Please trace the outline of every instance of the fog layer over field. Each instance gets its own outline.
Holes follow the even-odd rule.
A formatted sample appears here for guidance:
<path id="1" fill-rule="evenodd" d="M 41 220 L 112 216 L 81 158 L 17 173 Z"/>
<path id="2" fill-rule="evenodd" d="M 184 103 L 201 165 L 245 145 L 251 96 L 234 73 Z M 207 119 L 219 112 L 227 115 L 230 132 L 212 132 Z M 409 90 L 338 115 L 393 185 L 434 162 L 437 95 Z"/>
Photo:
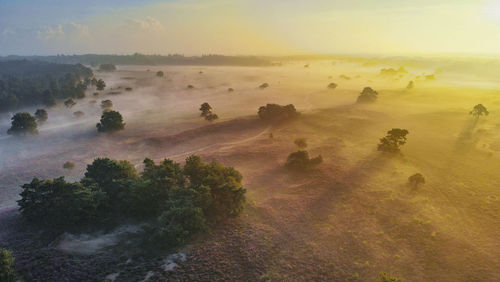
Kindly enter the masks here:
<path id="1" fill-rule="evenodd" d="M 500 79 L 482 77 L 474 72 L 437 69 L 435 63 L 416 67 L 400 65 L 393 61 L 366 64 L 362 61 L 328 61 L 294 62 L 272 67 L 197 67 L 121 66 L 113 73 L 97 73 L 109 86 L 96 98 L 92 90 L 70 110 L 61 105 L 48 109 L 49 120 L 39 127 L 39 136 L 20 139 L 6 135 L 11 114 L 2 114 L 0 122 L 0 208 L 14 205 L 21 186 L 33 177 L 51 178 L 63 175 L 72 180 L 82 176 L 87 164 L 97 157 L 128 159 L 138 166 L 146 156 L 156 160 L 167 158 L 181 161 L 192 152 L 208 160 L 214 158 L 241 171 L 248 194 L 247 219 L 261 238 L 270 238 L 266 243 L 281 242 L 280 252 L 274 252 L 274 262 L 296 256 L 306 258 L 313 255 L 326 270 L 330 264 L 338 272 L 330 274 L 340 279 L 358 277 L 365 282 L 382 270 L 394 272 L 410 281 L 500 280 L 500 188 Z M 322 155 L 325 161 L 317 170 L 305 175 L 293 175 L 282 168 L 287 155 L 297 149 L 292 140 L 300 137 L 307 138 L 311 155 Z M 300 119 L 289 124 L 271 127 L 257 120 L 257 108 L 268 103 L 293 104 L 303 114 Z M 95 127 L 100 117 L 100 101 L 112 99 L 114 109 L 123 114 L 126 130 L 113 134 L 98 134 Z M 404 128 L 409 131 L 408 143 L 402 147 L 402 156 L 390 157 L 376 150 L 377 142 L 391 128 Z M 356 105 L 356 98 L 366 85 L 380 92 L 374 104 Z M 207 101 L 220 118 L 211 124 L 200 117 L 199 106 Z M 407 177 L 418 172 L 424 175 L 426 183 L 417 189 L 407 186 Z M 491 113 L 476 120 L 469 113 L 475 105 L 482 103 Z M 407 70 L 390 75 L 380 75 L 380 69 L 402 66 Z M 277 273 L 286 279 L 287 267 L 278 263 L 267 272 Z M 70 172 L 61 168 L 67 160 L 77 165 Z M 79 119 L 73 116 L 73 111 L 82 111 L 86 114 Z M 332 81 L 339 85 L 335 90 L 326 88 Z M 258 89 L 263 82 L 270 83 L 267 89 Z M 415 85 L 413 89 L 405 88 L 412 79 Z M 161 78 L 155 75 L 159 69 L 166 74 Z M 300 275 L 295 267 L 288 275 Z M 435 80 L 424 77 L 435 74 Z M 36 108 L 25 109 L 33 113 Z"/>

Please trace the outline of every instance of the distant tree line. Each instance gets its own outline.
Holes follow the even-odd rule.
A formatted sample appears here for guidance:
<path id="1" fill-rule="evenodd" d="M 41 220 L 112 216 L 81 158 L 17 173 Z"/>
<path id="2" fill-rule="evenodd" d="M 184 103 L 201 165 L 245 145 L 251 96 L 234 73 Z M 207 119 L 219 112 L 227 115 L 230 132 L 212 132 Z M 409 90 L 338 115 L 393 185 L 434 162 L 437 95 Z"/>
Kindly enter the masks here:
<path id="1" fill-rule="evenodd" d="M 160 55 L 148 55 L 137 53 L 129 55 L 100 55 L 96 54 L 76 55 L 39 56 L 18 56 L 0 57 L 0 61 L 5 60 L 18 60 L 23 59 L 43 61 L 56 63 L 73 64 L 81 64 L 97 66 L 101 64 L 128 65 L 227 65 L 250 66 L 270 66 L 273 64 L 271 60 L 266 58 L 251 56 L 234 56 L 214 55 L 190 56 L 185 56 L 180 54 Z"/>
<path id="2" fill-rule="evenodd" d="M 47 106 L 51 106 L 55 105 L 57 99 L 72 98 L 83 98 L 88 85 L 90 85 L 93 75 L 92 70 L 80 64 L 74 65 L 49 63 L 45 62 L 21 60 L 23 61 L 10 61 L 0 62 L 0 111 L 11 111 L 23 106 L 38 105 L 43 104 Z"/>

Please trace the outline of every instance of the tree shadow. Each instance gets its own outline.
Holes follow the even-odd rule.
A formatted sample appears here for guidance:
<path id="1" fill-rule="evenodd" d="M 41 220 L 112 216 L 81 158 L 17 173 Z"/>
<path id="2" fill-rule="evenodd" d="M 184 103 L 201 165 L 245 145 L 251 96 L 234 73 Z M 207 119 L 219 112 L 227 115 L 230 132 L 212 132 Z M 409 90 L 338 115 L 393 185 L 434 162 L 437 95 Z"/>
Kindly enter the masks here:
<path id="1" fill-rule="evenodd" d="M 477 131 L 475 131 L 479 122 L 479 117 L 474 117 L 473 119 L 466 122 L 457 139 L 454 146 L 454 152 L 467 152 L 474 148 L 477 142 L 479 141 Z"/>

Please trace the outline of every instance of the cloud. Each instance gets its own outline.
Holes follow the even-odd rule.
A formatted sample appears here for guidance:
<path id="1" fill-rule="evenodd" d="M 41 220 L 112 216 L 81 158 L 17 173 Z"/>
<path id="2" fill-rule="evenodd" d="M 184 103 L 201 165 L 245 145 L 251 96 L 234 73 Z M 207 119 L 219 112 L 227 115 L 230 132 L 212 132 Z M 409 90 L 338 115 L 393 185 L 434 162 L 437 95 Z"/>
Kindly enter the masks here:
<path id="1" fill-rule="evenodd" d="M 153 18 L 148 16 L 145 20 L 137 19 L 127 19 L 126 22 L 129 26 L 146 31 L 154 31 L 152 32 L 159 31 L 164 31 L 165 29 L 163 25 L 157 20 Z"/>
<path id="2" fill-rule="evenodd" d="M 65 25 L 59 24 L 52 26 L 47 26 L 37 31 L 37 38 L 41 40 L 47 41 L 54 40 L 69 40 L 88 37 L 89 35 L 89 29 L 87 26 L 73 22 L 69 22 Z"/>

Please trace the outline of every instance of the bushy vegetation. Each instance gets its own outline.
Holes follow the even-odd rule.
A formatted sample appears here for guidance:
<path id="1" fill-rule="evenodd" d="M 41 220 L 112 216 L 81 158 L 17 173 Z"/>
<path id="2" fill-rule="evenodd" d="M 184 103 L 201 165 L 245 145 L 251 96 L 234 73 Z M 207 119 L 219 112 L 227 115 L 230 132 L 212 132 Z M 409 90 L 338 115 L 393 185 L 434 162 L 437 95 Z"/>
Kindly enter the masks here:
<path id="1" fill-rule="evenodd" d="M 358 97 L 357 100 L 358 103 L 372 103 L 376 101 L 378 94 L 378 92 L 374 90 L 370 87 L 365 87 Z"/>
<path id="2" fill-rule="evenodd" d="M 109 109 L 113 107 L 113 104 L 111 100 L 105 100 L 101 101 L 101 108 L 104 110 Z"/>
<path id="3" fill-rule="evenodd" d="M 162 71 L 158 71 L 156 74 L 157 77 L 163 77 L 164 76 L 164 72 Z"/>
<path id="4" fill-rule="evenodd" d="M 469 114 L 476 118 L 479 118 L 481 116 L 487 116 L 489 113 L 487 109 L 481 104 L 477 104 Z"/>
<path id="5" fill-rule="evenodd" d="M 218 115 L 217 115 L 211 111 L 213 110 L 212 108 L 209 104 L 205 102 L 200 106 L 200 110 L 201 112 L 200 116 L 205 118 L 207 121 L 211 121 L 210 122 L 215 120 L 218 119 Z"/>
<path id="6" fill-rule="evenodd" d="M 114 111 L 110 110 L 108 111 L 104 111 L 101 117 L 100 122 L 96 124 L 97 130 L 100 132 L 112 132 L 116 131 L 123 130 L 125 126 L 122 115 L 117 111 Z"/>
<path id="7" fill-rule="evenodd" d="M 97 90 L 101 91 L 105 89 L 106 85 L 104 81 L 101 79 L 100 79 L 96 81 L 95 85 Z"/>
<path id="8" fill-rule="evenodd" d="M 189 85 L 188 84 L 187 89 L 194 89 L 194 86 L 193 85 Z"/>
<path id="9" fill-rule="evenodd" d="M 38 134 L 38 126 L 35 117 L 30 114 L 26 112 L 16 113 L 11 119 L 11 128 L 7 130 L 7 134 L 14 135 L 34 135 Z"/>
<path id="10" fill-rule="evenodd" d="M 332 90 L 337 88 L 338 85 L 337 84 L 332 82 L 333 83 L 328 84 L 327 88 L 329 89 L 333 89 Z"/>
<path id="11" fill-rule="evenodd" d="M 228 88 L 228 92 L 234 92 L 234 89 L 232 88 Z"/>
<path id="12" fill-rule="evenodd" d="M 76 102 L 72 99 L 71 98 L 64 101 L 64 105 L 68 108 L 72 108 L 75 104 L 76 106 Z"/>
<path id="13" fill-rule="evenodd" d="M 401 280 L 400 279 L 396 277 L 386 273 L 387 272 L 381 272 L 377 281 L 378 282 L 401 282 Z"/>
<path id="14" fill-rule="evenodd" d="M 292 170 L 300 171 L 307 170 L 316 166 L 322 163 L 323 159 L 321 155 L 316 156 L 318 157 L 310 158 L 308 152 L 303 150 L 299 150 L 290 154 L 287 158 L 285 165 L 285 168 Z"/>
<path id="15" fill-rule="evenodd" d="M 116 70 L 116 66 L 113 64 L 101 64 L 99 67 L 99 71 L 111 72 Z"/>
<path id="16" fill-rule="evenodd" d="M 44 109 L 37 109 L 34 115 L 38 123 L 42 123 L 46 121 L 47 121 L 48 117 L 47 111 Z"/>
<path id="17" fill-rule="evenodd" d="M 414 88 L 414 82 L 412 81 L 410 81 L 407 86 L 406 88 L 409 90 Z"/>
<path id="18" fill-rule="evenodd" d="M 0 281 L 5 282 L 11 282 L 16 281 L 16 276 L 13 265 L 14 261 L 14 259 L 10 252 L 8 250 L 2 249 L 0 247 Z"/>
<path id="19" fill-rule="evenodd" d="M 184 166 L 171 160 L 165 160 L 157 164 L 150 159 L 144 159 L 144 170 L 139 174 L 130 162 L 101 158 L 96 159 L 88 166 L 84 177 L 78 182 L 68 182 L 62 177 L 51 180 L 40 180 L 35 178 L 29 183 L 22 186 L 21 200 L 18 201 L 22 215 L 30 221 L 65 230 L 112 221 L 125 217 L 134 218 L 156 218 L 155 223 L 145 227 L 147 236 L 145 240 L 169 247 L 184 243 L 190 236 L 208 229 L 210 225 L 238 215 L 242 211 L 245 200 L 245 189 L 241 186 L 242 175 L 232 167 L 226 167 L 216 162 L 206 163 L 194 155 L 187 158 Z"/>
<path id="20" fill-rule="evenodd" d="M 389 131 L 388 131 L 386 136 L 380 139 L 380 142 L 378 146 L 378 150 L 381 151 L 393 153 L 397 153 L 400 152 L 400 146 L 404 145 L 405 144 L 407 140 L 406 135 L 409 133 L 407 129 L 394 128 Z"/>
<path id="21" fill-rule="evenodd" d="M 264 89 L 269 87 L 269 84 L 268 83 L 264 83 L 259 86 L 260 89 Z"/>
<path id="22" fill-rule="evenodd" d="M 415 188 L 416 188 L 420 185 L 425 183 L 425 179 L 423 175 L 419 173 L 415 173 L 417 174 L 411 175 L 408 179 L 408 184 Z"/>
<path id="23" fill-rule="evenodd" d="M 85 115 L 83 111 L 76 111 L 73 113 L 74 117 L 79 118 L 83 117 Z"/>
<path id="24" fill-rule="evenodd" d="M 87 68 L 80 64 L 74 65 L 62 64 L 58 64 L 36 61 L 23 61 L 10 61 L 0 62 L 0 111 L 7 111 L 14 110 L 20 107 L 26 106 L 43 104 L 49 107 L 55 105 L 56 99 L 73 98 L 84 98 L 88 79 L 93 76 L 91 69 Z"/>
<path id="25" fill-rule="evenodd" d="M 63 168 L 65 169 L 72 170 L 75 166 L 75 164 L 73 162 L 67 161 L 63 164 Z"/>
<path id="26" fill-rule="evenodd" d="M 283 106 L 276 104 L 268 104 L 265 106 L 261 106 L 258 111 L 258 114 L 261 119 L 268 122 L 278 122 L 291 120 L 297 118 L 301 113 L 297 112 L 293 104 L 288 104 L 290 105 Z"/>

